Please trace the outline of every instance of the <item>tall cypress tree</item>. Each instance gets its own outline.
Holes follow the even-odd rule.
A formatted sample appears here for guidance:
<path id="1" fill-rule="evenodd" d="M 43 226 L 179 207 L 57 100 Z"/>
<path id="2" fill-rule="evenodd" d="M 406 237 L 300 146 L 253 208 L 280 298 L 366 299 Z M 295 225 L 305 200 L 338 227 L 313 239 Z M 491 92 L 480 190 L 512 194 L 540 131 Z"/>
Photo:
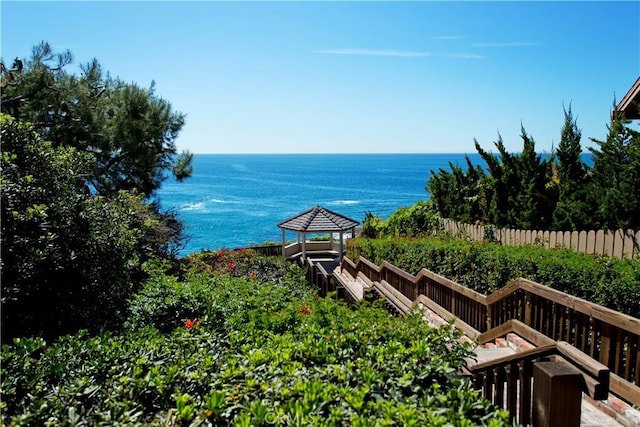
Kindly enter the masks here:
<path id="1" fill-rule="evenodd" d="M 550 161 L 544 160 L 535 151 L 535 143 L 533 138 L 527 134 L 525 129 L 521 126 L 521 137 L 523 141 L 523 149 L 521 154 L 513 154 L 508 152 L 500 135 L 495 143 L 499 156 L 487 152 L 475 141 L 475 145 L 478 152 L 488 165 L 489 175 L 486 181 L 486 187 L 488 206 L 487 216 L 490 223 L 497 226 L 521 228 L 526 229 L 546 229 L 550 223 L 553 207 L 553 203 L 546 186 L 550 176 Z"/>
<path id="2" fill-rule="evenodd" d="M 589 149 L 593 153 L 592 182 L 590 192 L 597 207 L 596 214 L 596 226 L 604 229 L 614 229 L 623 228 L 640 229 L 640 133 L 630 128 L 622 113 L 614 111 L 608 130 L 607 139 L 602 141 L 591 139 L 598 146 Z"/>
<path id="3" fill-rule="evenodd" d="M 564 109 L 564 122 L 561 132 L 560 142 L 555 152 L 555 166 L 558 194 L 558 201 L 553 214 L 552 228 L 556 230 L 583 230 L 589 227 L 593 211 L 593 203 L 589 203 L 587 191 L 588 181 L 587 167 L 582 160 L 581 132 L 572 113 L 570 104 L 568 109 Z"/>

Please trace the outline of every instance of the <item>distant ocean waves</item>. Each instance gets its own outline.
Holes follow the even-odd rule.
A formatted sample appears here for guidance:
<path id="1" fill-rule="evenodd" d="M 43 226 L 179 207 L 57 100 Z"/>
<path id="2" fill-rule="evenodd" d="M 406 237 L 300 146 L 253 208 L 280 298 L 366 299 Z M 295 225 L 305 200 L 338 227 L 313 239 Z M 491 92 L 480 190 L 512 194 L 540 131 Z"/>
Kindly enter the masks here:
<path id="1" fill-rule="evenodd" d="M 448 167 L 449 161 L 463 165 L 464 154 L 406 154 L 298 155 L 200 155 L 194 155 L 194 175 L 184 183 L 167 180 L 157 195 L 162 208 L 176 211 L 185 224 L 188 243 L 181 253 L 186 254 L 203 249 L 231 248 L 282 240 L 277 223 L 319 204 L 362 223 L 366 211 L 386 217 L 402 206 L 409 206 L 428 197 L 425 187 L 430 171 Z M 479 157 L 471 155 L 472 161 L 480 161 Z"/>

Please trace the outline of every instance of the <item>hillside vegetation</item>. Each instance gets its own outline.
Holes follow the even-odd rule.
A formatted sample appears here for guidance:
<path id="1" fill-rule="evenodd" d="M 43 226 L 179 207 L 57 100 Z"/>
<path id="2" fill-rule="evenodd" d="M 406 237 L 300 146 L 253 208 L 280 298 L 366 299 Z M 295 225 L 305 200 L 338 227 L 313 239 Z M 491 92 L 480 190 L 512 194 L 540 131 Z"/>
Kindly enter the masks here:
<path id="1" fill-rule="evenodd" d="M 469 382 L 455 376 L 470 350 L 456 341 L 459 335 L 448 326 L 437 329 L 429 329 L 418 314 L 404 318 L 392 317 L 383 307 L 366 303 L 351 308 L 333 299 L 320 299 L 305 283 L 303 270 L 284 261 L 257 257 L 249 252 L 204 253 L 187 259 L 188 266 L 173 276 L 156 264 L 148 281 L 130 303 L 128 323 L 122 331 L 92 335 L 82 332 L 64 337 L 49 345 L 39 338 L 20 339 L 2 350 L 2 424 L 7 425 L 239 425 L 314 425 L 325 426 L 360 425 L 460 425 L 507 425 L 507 415 L 480 398 Z"/>
<path id="2" fill-rule="evenodd" d="M 580 254 L 568 249 L 549 249 L 533 246 L 502 246 L 494 243 L 468 242 L 445 237 L 405 238 L 394 237 L 382 239 L 353 238 L 348 245 L 347 254 L 353 261 L 361 256 L 379 265 L 385 260 L 414 275 L 422 268 L 426 268 L 481 293 L 488 294 L 504 286 L 514 279 L 522 277 L 635 317 L 640 319 L 640 260 L 621 259 Z"/>

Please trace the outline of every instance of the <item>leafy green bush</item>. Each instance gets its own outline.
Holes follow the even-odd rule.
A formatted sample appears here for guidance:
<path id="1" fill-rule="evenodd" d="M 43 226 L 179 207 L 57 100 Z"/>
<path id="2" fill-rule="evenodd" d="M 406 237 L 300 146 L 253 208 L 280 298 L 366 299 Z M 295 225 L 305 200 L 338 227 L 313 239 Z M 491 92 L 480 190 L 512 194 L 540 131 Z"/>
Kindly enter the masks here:
<path id="1" fill-rule="evenodd" d="M 57 147 L 41 139 L 28 124 L 19 122 L 3 114 L 0 118 L 2 145 L 0 190 L 1 194 L 2 262 L 1 274 L 2 298 L 2 340 L 9 340 L 15 336 L 38 335 L 53 337 L 85 328 L 95 330 L 119 324 L 127 300 L 145 277 L 140 264 L 159 253 L 172 238 L 166 236 L 166 224 L 154 207 L 146 203 L 143 196 L 132 192 L 115 192 L 110 198 L 92 195 L 84 177 L 92 168 L 90 158 L 71 147 Z"/>
<path id="2" fill-rule="evenodd" d="M 147 285 L 157 293 L 143 291 L 131 305 L 139 308 L 131 328 L 121 335 L 108 334 L 92 337 L 84 333 L 68 336 L 47 347 L 41 339 L 25 339 L 2 347 L 2 423 L 7 426 L 20 425 L 262 425 L 507 425 L 507 416 L 480 397 L 469 382 L 454 375 L 471 350 L 457 341 L 459 334 L 448 325 L 435 330 L 427 327 L 419 314 L 397 319 L 376 303 L 364 303 L 353 308 L 331 299 L 321 299 L 287 267 L 277 280 L 259 280 L 248 275 L 210 274 L 193 268 L 185 273 L 187 278 L 180 289 L 178 281 L 165 276 L 151 279 Z M 159 318 L 153 314 L 165 310 L 167 294 L 156 290 L 164 286 L 181 301 L 170 306 L 182 316 L 194 316 L 200 320 L 171 325 L 162 323 L 165 333 L 152 326 Z M 153 306 L 154 310 L 142 310 L 144 305 Z"/>
<path id="3" fill-rule="evenodd" d="M 580 254 L 568 249 L 549 249 L 533 246 L 520 246 L 510 247 L 487 243 L 469 242 L 437 238 L 411 239 L 360 239 L 352 239 L 347 246 L 347 256 L 353 260 L 361 256 L 379 265 L 385 260 L 414 275 L 424 267 L 479 292 L 488 294 L 504 286 L 514 279 L 522 277 L 635 317 L 640 317 L 640 261 Z"/>
<path id="4" fill-rule="evenodd" d="M 392 214 L 385 220 L 369 212 L 366 213 L 362 229 L 360 235 L 364 237 L 375 238 L 381 238 L 395 236 L 425 236 L 433 234 L 440 228 L 439 217 L 432 204 L 428 200 L 415 203 L 412 207 L 401 207 Z"/>

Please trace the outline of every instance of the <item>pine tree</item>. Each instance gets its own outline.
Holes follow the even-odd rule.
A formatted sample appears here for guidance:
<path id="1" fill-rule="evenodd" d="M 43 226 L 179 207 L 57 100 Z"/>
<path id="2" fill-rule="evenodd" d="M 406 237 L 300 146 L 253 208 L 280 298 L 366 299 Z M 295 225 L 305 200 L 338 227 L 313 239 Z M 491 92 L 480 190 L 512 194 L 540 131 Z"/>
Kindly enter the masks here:
<path id="1" fill-rule="evenodd" d="M 607 140 L 601 141 L 591 138 L 598 147 L 589 149 L 593 153 L 592 182 L 590 193 L 594 198 L 596 209 L 596 227 L 606 229 L 640 229 L 640 133 L 630 128 L 622 113 L 614 112 L 608 128 Z"/>
<path id="2" fill-rule="evenodd" d="M 169 103 L 156 95 L 153 81 L 149 88 L 143 88 L 133 83 L 127 83 L 104 74 L 97 59 L 83 65 L 79 76 L 66 72 L 73 59 L 70 52 L 54 53 L 49 44 L 43 42 L 34 48 L 31 58 L 23 63 L 19 59 L 10 71 L 2 64 L 3 80 L 2 111 L 21 121 L 29 122 L 44 140 L 52 141 L 53 145 L 71 147 L 91 155 L 95 167 L 87 176 L 94 190 L 103 195 L 114 195 L 120 190 L 134 189 L 150 197 L 170 172 L 179 180 L 189 177 L 191 170 L 190 153 L 177 153 L 175 141 L 184 124 L 184 115 L 174 111 Z"/>
<path id="3" fill-rule="evenodd" d="M 587 165 L 582 161 L 581 132 L 572 113 L 570 104 L 568 109 L 564 109 L 564 122 L 561 132 L 560 142 L 555 153 L 556 180 L 558 195 L 558 201 L 554 211 L 552 228 L 556 230 L 584 230 L 589 227 L 593 213 L 592 204 L 588 203 L 588 196 L 586 192 L 588 182 Z"/>
<path id="4" fill-rule="evenodd" d="M 521 126 L 521 137 L 523 141 L 523 151 L 519 154 L 513 154 L 508 152 L 500 135 L 495 143 L 499 156 L 495 155 L 484 150 L 477 141 L 474 141 L 478 152 L 488 165 L 489 173 L 486 182 L 486 199 L 488 203 L 487 216 L 490 223 L 497 226 L 527 229 L 546 229 L 550 223 L 553 207 L 553 203 L 546 186 L 551 173 L 550 162 L 541 158 L 535 151 L 535 142 Z"/>

